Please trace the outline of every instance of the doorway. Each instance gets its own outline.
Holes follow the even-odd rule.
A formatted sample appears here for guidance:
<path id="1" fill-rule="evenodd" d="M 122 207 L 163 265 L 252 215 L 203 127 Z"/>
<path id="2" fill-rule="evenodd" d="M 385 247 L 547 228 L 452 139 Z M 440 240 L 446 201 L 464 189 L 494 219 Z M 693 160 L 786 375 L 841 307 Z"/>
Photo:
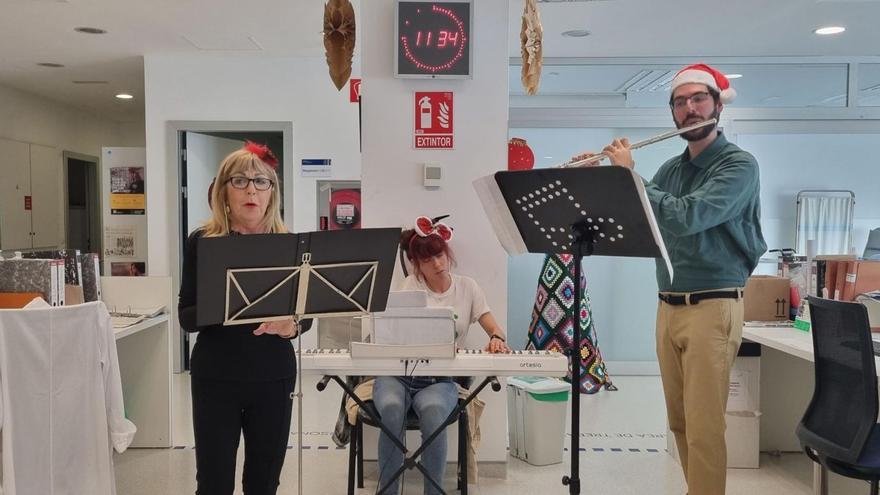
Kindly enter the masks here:
<path id="1" fill-rule="evenodd" d="M 65 174 L 65 215 L 66 219 L 65 244 L 68 249 L 78 249 L 84 253 L 102 253 L 100 194 L 100 189 L 98 167 L 98 158 L 65 151 L 63 155 Z"/>
<path id="2" fill-rule="evenodd" d="M 205 224 L 211 215 L 208 191 L 221 161 L 230 153 L 243 147 L 246 140 L 269 146 L 281 164 L 285 164 L 285 133 L 281 130 L 273 131 L 249 130 L 178 130 L 180 195 L 179 199 L 179 257 L 178 270 L 182 270 L 182 251 L 184 244 L 190 233 Z M 179 347 L 179 362 L 181 370 L 189 370 L 189 359 L 194 345 L 197 339 L 197 333 L 180 332 Z M 280 206 L 282 217 L 285 221 L 285 187 L 284 166 L 279 166 L 277 171 L 279 182 L 278 186 L 281 199 Z"/>

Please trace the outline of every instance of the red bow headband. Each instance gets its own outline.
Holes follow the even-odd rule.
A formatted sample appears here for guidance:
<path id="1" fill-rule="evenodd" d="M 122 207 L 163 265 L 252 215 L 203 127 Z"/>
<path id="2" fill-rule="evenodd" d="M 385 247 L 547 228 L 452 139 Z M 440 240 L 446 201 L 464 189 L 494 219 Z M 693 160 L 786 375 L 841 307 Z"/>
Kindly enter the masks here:
<path id="1" fill-rule="evenodd" d="M 274 169 L 277 169 L 278 161 L 273 152 L 267 146 L 249 141 L 245 142 L 244 149 L 256 155 L 261 160 Z"/>
<path id="2" fill-rule="evenodd" d="M 453 229 L 440 221 L 442 219 L 447 217 L 447 215 L 446 215 L 432 219 L 425 216 L 419 216 L 415 222 L 415 233 L 422 237 L 427 237 L 431 235 L 437 235 L 446 242 L 450 241 L 453 233 Z"/>

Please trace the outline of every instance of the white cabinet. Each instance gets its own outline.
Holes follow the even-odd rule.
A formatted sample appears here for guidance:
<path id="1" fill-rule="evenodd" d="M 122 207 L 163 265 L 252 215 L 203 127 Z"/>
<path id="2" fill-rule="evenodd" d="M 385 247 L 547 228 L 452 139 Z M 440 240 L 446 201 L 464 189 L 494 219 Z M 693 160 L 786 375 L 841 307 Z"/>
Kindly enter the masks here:
<path id="1" fill-rule="evenodd" d="M 61 155 L 56 148 L 22 142 L 0 139 L 0 172 L 3 178 L 0 182 L 0 249 L 6 250 L 55 247 L 62 243 L 62 218 Z"/>

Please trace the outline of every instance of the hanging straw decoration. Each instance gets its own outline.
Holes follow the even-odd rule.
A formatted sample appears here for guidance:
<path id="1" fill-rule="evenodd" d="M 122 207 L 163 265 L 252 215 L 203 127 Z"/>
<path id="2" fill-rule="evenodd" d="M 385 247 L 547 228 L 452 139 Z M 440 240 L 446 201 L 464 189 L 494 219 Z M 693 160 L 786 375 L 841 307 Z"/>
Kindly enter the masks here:
<path id="1" fill-rule="evenodd" d="M 350 78 L 352 70 L 352 61 L 355 45 L 355 16 L 353 6 L 349 0 L 330 0 L 325 4 L 324 15 L 324 43 L 330 76 L 338 90 L 342 89 Z"/>
<path id="2" fill-rule="evenodd" d="M 539 12 L 535 0 L 526 0 L 522 17 L 521 38 L 522 69 L 521 76 L 521 82 L 528 95 L 535 95 L 538 90 L 542 66 L 542 43 L 543 31 Z"/>

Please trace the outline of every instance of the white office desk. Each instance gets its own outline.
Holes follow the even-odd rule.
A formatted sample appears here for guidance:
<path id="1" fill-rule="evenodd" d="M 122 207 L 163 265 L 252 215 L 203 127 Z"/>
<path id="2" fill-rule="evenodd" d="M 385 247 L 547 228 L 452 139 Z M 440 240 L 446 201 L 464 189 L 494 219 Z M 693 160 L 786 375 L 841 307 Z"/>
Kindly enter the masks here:
<path id="1" fill-rule="evenodd" d="M 746 325 L 743 330 L 743 338 L 761 345 L 810 362 L 814 361 L 812 334 L 806 331 L 799 330 L 792 327 L 760 326 L 752 326 Z M 875 364 L 878 370 L 878 376 L 880 376 L 880 358 L 875 357 Z"/>
<path id="2" fill-rule="evenodd" d="M 124 328 L 114 328 L 126 415 L 138 428 L 131 447 L 168 448 L 173 445 L 172 432 L 172 314 L 163 314 Z M 170 313 L 172 309 L 170 277 L 151 277 L 102 277 L 103 299 L 108 309 L 134 307 L 153 307 L 164 306 Z"/>
<path id="3" fill-rule="evenodd" d="M 126 415 L 138 428 L 131 447 L 158 447 L 167 448 L 172 446 L 171 397 L 172 397 L 171 362 L 170 315 L 165 314 L 146 319 L 132 326 L 114 329 Z"/>
<path id="4" fill-rule="evenodd" d="M 762 344 L 760 395 L 761 406 L 760 443 L 760 451 L 801 452 L 800 444 L 795 434 L 795 429 L 802 418 L 812 396 L 815 378 L 813 361 L 814 357 L 811 333 L 788 327 L 764 326 L 746 326 L 743 330 L 743 339 Z M 814 464 L 813 490 L 815 494 L 824 494 L 828 491 L 824 479 L 818 464 Z M 880 359 L 875 357 L 875 365 L 880 371 Z"/>

